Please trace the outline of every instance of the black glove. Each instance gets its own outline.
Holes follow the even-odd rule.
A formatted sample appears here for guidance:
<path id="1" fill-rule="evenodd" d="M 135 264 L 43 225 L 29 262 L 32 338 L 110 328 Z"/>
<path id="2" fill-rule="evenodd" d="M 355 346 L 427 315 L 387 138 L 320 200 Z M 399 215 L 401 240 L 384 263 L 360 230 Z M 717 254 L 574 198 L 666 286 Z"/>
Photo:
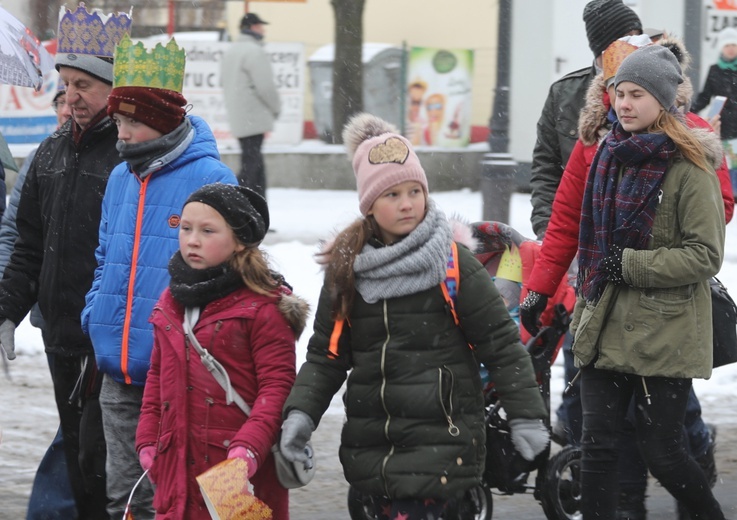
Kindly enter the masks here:
<path id="1" fill-rule="evenodd" d="M 540 322 L 540 317 L 547 305 L 548 297 L 534 291 L 529 291 L 519 308 L 520 320 L 527 331 L 534 336 L 539 332 Z"/>
<path id="2" fill-rule="evenodd" d="M 622 265 L 622 261 L 623 249 L 617 245 L 612 245 L 611 250 L 612 254 L 606 257 L 601 261 L 600 266 L 601 270 L 607 274 L 608 280 L 616 285 L 624 285 L 625 281 L 623 276 Z"/>

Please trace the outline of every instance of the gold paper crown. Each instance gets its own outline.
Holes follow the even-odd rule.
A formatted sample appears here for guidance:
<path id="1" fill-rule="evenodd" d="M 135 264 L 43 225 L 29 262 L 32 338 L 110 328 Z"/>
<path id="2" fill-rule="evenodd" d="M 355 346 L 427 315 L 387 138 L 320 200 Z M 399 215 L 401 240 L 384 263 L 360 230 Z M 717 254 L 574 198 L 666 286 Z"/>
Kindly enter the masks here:
<path id="1" fill-rule="evenodd" d="M 173 37 L 164 47 L 159 43 L 149 52 L 141 41 L 134 44 L 126 33 L 115 50 L 113 73 L 113 87 L 144 87 L 166 89 L 182 93 L 185 64 L 185 51 L 177 45 Z"/>
<path id="2" fill-rule="evenodd" d="M 639 47 L 620 40 L 616 40 L 603 51 L 602 61 L 603 75 L 605 82 L 616 75 L 617 71 L 624 59 L 638 49 Z"/>
<path id="3" fill-rule="evenodd" d="M 132 22 L 131 18 L 132 10 L 128 14 L 124 13 L 101 15 L 96 11 L 92 13 L 88 12 L 84 3 L 82 1 L 74 12 L 61 6 L 58 36 L 57 53 L 70 54 L 81 54 L 104 57 L 113 58 L 115 47 L 125 34 L 129 33 Z"/>

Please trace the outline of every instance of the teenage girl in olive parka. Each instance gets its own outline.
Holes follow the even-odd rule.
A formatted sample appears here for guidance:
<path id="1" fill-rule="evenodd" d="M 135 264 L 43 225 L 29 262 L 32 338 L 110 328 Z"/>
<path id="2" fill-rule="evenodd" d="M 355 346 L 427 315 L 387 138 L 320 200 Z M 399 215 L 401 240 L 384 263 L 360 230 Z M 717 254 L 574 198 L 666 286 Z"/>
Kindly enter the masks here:
<path id="1" fill-rule="evenodd" d="M 519 340 L 519 331 L 487 273 L 466 247 L 458 246 L 459 285 L 454 305 L 460 321 L 457 326 L 442 292 L 454 237 L 448 220 L 428 196 L 427 178 L 409 142 L 386 122 L 366 113 L 354 117 L 344 131 L 344 141 L 353 159 L 362 216 L 323 249 L 321 257 L 326 264 L 326 276 L 304 365 L 285 405 L 281 449 L 287 459 L 306 460 L 304 446 L 348 374 L 344 399 L 347 419 L 342 432 L 340 456 L 347 482 L 375 500 L 377 518 L 425 518 L 432 513 L 436 519 L 447 500 L 479 484 L 485 461 L 484 403 L 478 362 L 488 366 L 508 416 L 515 446 L 530 461 L 547 446 L 548 432 L 542 421 L 547 413 L 534 376 L 530 359 Z"/>

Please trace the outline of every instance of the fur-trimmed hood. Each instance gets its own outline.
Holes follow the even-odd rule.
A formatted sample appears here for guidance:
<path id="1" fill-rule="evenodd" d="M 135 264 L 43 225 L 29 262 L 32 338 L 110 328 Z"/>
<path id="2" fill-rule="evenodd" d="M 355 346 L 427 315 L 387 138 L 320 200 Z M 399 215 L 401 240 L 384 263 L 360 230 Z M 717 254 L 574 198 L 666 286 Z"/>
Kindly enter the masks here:
<path id="1" fill-rule="evenodd" d="M 289 291 L 283 291 L 278 304 L 279 310 L 295 333 L 295 338 L 298 339 L 306 327 L 306 323 L 310 310 L 309 302 Z"/>
<path id="2" fill-rule="evenodd" d="M 578 123 L 579 137 L 585 146 L 590 146 L 599 142 L 610 129 L 610 125 L 607 117 L 608 109 L 603 102 L 603 97 L 606 89 L 602 72 L 593 78 L 586 95 L 586 103 L 580 113 Z M 686 73 L 691 63 L 691 57 L 681 40 L 666 34 L 655 44 L 665 46 L 675 55 L 683 71 L 683 82 L 677 87 L 676 106 L 685 113 L 689 111 L 694 88 Z"/>

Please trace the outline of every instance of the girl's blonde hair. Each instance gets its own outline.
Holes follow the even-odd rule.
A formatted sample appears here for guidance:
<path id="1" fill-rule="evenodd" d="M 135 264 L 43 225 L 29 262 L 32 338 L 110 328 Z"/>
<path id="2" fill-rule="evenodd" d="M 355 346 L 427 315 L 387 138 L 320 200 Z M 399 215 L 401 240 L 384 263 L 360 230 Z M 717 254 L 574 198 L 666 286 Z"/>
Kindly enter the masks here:
<path id="1" fill-rule="evenodd" d="M 652 123 L 648 129 L 648 133 L 664 133 L 673 140 L 676 146 L 685 159 L 691 162 L 704 171 L 709 171 L 705 148 L 701 142 L 688 127 L 682 116 L 674 114 L 667 110 L 662 110 L 656 120 Z"/>
<path id="2" fill-rule="evenodd" d="M 234 254 L 229 263 L 234 270 L 239 273 L 246 287 L 256 293 L 263 295 L 273 295 L 274 291 L 279 287 L 279 281 L 275 279 L 271 270 L 265 253 L 255 245 L 248 245 L 242 250 Z"/>
<path id="3" fill-rule="evenodd" d="M 330 247 L 323 251 L 321 255 L 329 259 L 326 267 L 325 284 L 334 300 L 333 315 L 334 319 L 346 319 L 350 314 L 355 296 L 355 276 L 353 266 L 356 258 L 370 238 L 374 236 L 380 236 L 378 225 L 372 215 L 364 218 L 359 218 L 338 234 Z"/>

